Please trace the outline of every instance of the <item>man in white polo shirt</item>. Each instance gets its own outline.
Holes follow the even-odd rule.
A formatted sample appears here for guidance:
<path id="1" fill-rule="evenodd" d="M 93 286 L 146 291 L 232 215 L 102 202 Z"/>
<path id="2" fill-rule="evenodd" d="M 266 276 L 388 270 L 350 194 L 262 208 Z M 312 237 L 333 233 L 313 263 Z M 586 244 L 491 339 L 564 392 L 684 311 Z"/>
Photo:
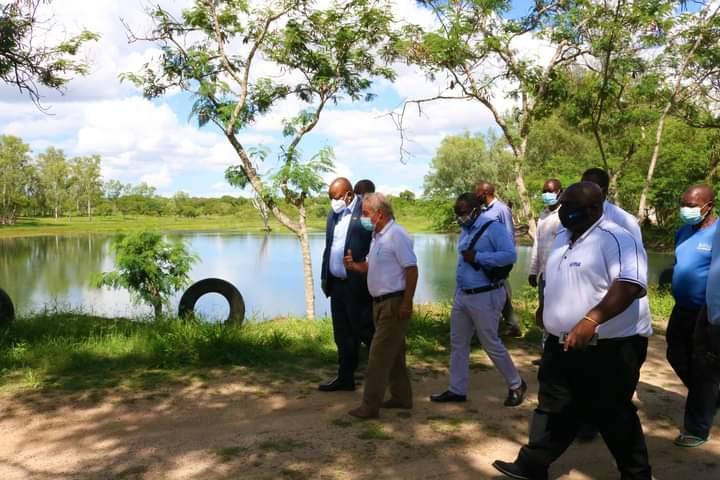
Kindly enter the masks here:
<path id="1" fill-rule="evenodd" d="M 379 417 L 379 408 L 412 408 L 412 389 L 405 358 L 405 337 L 412 313 L 413 299 L 418 277 L 417 261 L 413 248 L 412 240 L 404 229 L 395 222 L 392 207 L 381 193 L 369 193 L 364 196 L 361 222 L 367 230 L 373 231 L 373 236 L 366 262 L 354 262 L 351 250 L 345 258 L 345 267 L 350 271 L 367 272 L 368 289 L 373 299 L 373 315 L 376 331 L 371 345 L 365 379 L 362 405 L 348 413 L 353 416 L 362 419 Z M 388 385 L 391 398 L 383 402 Z"/>
<path id="2" fill-rule="evenodd" d="M 547 261 L 545 272 L 545 302 L 541 317 L 548 335 L 538 376 L 539 382 L 538 406 L 533 417 L 529 440 L 513 463 L 494 461 L 493 466 L 507 476 L 517 479 L 547 479 L 549 466 L 567 449 L 576 437 L 581 422 L 591 423 L 599 429 L 614 458 L 623 479 L 651 480 L 651 471 L 643 431 L 632 399 L 647 352 L 647 337 L 652 334 L 649 312 L 641 306 L 640 299 L 646 295 L 647 268 L 643 249 L 628 231 L 604 219 L 602 191 L 593 183 L 581 182 L 568 188 L 562 198 L 559 216 L 565 229 L 559 232 Z"/>

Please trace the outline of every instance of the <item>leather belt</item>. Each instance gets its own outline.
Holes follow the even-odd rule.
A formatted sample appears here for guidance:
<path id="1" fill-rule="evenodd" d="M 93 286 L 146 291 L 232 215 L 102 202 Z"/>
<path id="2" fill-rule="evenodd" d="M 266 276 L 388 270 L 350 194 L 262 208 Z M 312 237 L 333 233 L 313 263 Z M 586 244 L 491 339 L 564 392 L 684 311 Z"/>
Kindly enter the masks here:
<path id="1" fill-rule="evenodd" d="M 469 295 L 487 292 L 490 291 L 497 289 L 503 286 L 503 283 L 495 283 L 497 284 L 493 284 L 481 287 L 470 289 L 462 289 L 463 293 Z"/>
<path id="2" fill-rule="evenodd" d="M 388 299 L 396 297 L 400 297 L 404 295 L 404 290 L 400 291 L 398 291 L 385 294 L 377 297 L 373 297 L 373 301 L 377 303 L 381 302 Z"/>

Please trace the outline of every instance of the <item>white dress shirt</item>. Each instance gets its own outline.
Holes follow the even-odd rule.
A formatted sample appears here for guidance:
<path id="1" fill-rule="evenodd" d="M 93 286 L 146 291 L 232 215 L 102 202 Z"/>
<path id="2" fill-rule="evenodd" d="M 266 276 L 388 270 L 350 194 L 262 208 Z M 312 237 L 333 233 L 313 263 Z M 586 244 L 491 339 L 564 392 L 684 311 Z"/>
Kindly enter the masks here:
<path id="1" fill-rule="evenodd" d="M 532 249 L 529 272 L 530 275 L 541 275 L 544 271 L 547 258 L 558 231 L 563 228 L 558 215 L 559 208 L 552 210 L 546 208 L 539 217 L 536 233 L 536 237 Z"/>
<path id="2" fill-rule="evenodd" d="M 376 297 L 404 290 L 406 286 L 405 269 L 418 264 L 413 248 L 413 241 L 406 231 L 393 220 L 390 220 L 380 232 L 374 233 L 367 259 L 368 263 L 368 273 L 367 278 L 368 290 L 371 296 Z"/>
<path id="3" fill-rule="evenodd" d="M 557 235 L 548 258 L 544 274 L 545 282 L 543 320 L 545 329 L 550 333 L 559 337 L 571 331 L 578 322 L 605 297 L 611 285 L 616 281 L 634 283 L 647 290 L 647 272 L 646 255 L 643 248 L 628 231 L 602 217 L 571 245 L 571 232 L 563 228 Z M 652 332 L 650 313 L 646 302 L 640 302 L 644 297 L 634 301 L 626 310 L 599 326 L 597 330 L 600 339 L 626 337 L 635 335 L 650 336 Z"/>
<path id="4" fill-rule="evenodd" d="M 350 204 L 340 213 L 334 228 L 329 261 L 329 268 L 330 272 L 334 277 L 342 279 L 347 278 L 347 272 L 344 265 L 343 259 L 346 253 L 345 250 L 346 240 L 351 218 L 357 201 L 357 196 L 354 196 Z"/>

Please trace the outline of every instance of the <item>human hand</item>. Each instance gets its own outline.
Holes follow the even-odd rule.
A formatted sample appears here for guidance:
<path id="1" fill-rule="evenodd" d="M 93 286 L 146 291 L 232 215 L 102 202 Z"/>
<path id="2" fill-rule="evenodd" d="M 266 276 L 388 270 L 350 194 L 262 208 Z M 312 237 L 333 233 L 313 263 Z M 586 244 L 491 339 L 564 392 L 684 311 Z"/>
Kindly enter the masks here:
<path id="1" fill-rule="evenodd" d="M 346 269 L 346 270 L 350 271 L 354 270 L 354 263 L 352 255 L 352 250 L 348 249 L 345 256 L 343 258 L 343 262 Z"/>
<path id="2" fill-rule="evenodd" d="M 528 282 L 532 287 L 537 288 L 538 285 L 537 280 L 537 275 L 533 274 L 528 276 Z"/>
<path id="3" fill-rule="evenodd" d="M 541 308 L 537 308 L 535 312 L 535 322 L 537 327 L 543 329 L 544 329 L 543 314 L 543 312 Z"/>
<path id="4" fill-rule="evenodd" d="M 475 261 L 475 251 L 470 249 L 463 251 L 462 255 L 465 262 L 470 263 L 474 263 Z"/>
<path id="5" fill-rule="evenodd" d="M 581 319 L 575 326 L 566 337 L 564 345 L 564 351 L 568 351 L 570 349 L 581 350 L 587 347 L 595 334 L 597 325 L 586 319 Z"/>
<path id="6" fill-rule="evenodd" d="M 412 301 L 403 300 L 400 306 L 399 311 L 399 315 L 402 320 L 405 320 L 409 318 L 412 314 L 413 307 L 412 302 Z"/>

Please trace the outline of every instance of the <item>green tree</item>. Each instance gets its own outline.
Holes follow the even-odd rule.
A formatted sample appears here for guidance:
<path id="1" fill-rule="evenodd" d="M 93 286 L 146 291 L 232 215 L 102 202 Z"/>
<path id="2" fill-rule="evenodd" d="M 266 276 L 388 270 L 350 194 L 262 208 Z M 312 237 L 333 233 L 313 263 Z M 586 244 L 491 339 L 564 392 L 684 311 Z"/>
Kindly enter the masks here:
<path id="1" fill-rule="evenodd" d="M 53 26 L 44 21 L 38 21 L 37 13 L 41 0 L 12 0 L 0 6 L 0 81 L 16 86 L 22 94 L 26 94 L 36 103 L 40 100 L 39 85 L 59 90 L 75 75 L 85 75 L 89 72 L 87 63 L 77 58 L 83 44 L 100 38 L 97 34 L 84 30 L 80 33 L 54 45 L 48 45 L 43 42 L 45 35 Z"/>
<path id="2" fill-rule="evenodd" d="M 190 280 L 189 273 L 193 264 L 197 261 L 197 257 L 189 254 L 184 243 L 180 242 L 172 243 L 167 241 L 159 234 L 151 232 L 140 232 L 123 238 L 114 245 L 116 256 L 115 260 L 118 270 L 101 274 L 95 282 L 98 287 L 107 286 L 114 289 L 123 288 L 128 289 L 136 301 L 150 305 L 153 309 L 156 320 L 161 317 L 163 306 L 167 306 L 172 295 L 189 284 Z"/>
<path id="3" fill-rule="evenodd" d="M 56 219 L 60 216 L 63 206 L 69 197 L 68 193 L 69 181 L 69 167 L 63 151 L 50 146 L 46 151 L 38 156 L 38 172 L 41 185 L 45 198 L 51 208 Z"/>
<path id="4" fill-rule="evenodd" d="M 314 287 L 307 224 L 306 198 L 325 188 L 320 175 L 332 169 L 332 153 L 327 147 L 308 159 L 300 155 L 299 146 L 304 137 L 315 128 L 325 107 L 345 96 L 353 100 L 373 98 L 368 91 L 374 78 L 393 78 L 394 72 L 380 63 L 387 42 L 391 36 L 392 20 L 389 5 L 382 0 L 351 0 L 319 6 L 307 0 L 271 0 L 261 6 L 235 0 L 197 0 L 177 19 L 160 7 L 151 12 L 155 25 L 153 33 L 142 37 L 160 44 L 163 52 L 159 70 L 149 65 L 139 74 L 127 74 L 122 77 L 142 86 L 147 97 L 156 97 L 178 87 L 192 94 L 196 100 L 193 111 L 201 126 L 210 123 L 222 131 L 238 156 L 239 164 L 228 171 L 228 178 L 240 185 L 247 184 L 281 224 L 294 233 L 300 241 L 304 264 L 306 308 L 307 318 L 314 318 Z M 292 95 L 308 105 L 285 121 L 283 131 L 287 141 L 279 151 L 279 165 L 272 173 L 263 175 L 256 168 L 250 151 L 238 134 L 284 99 Z M 289 75 L 264 77 L 257 61 L 260 57 L 281 67 Z M 282 203 L 289 205 L 287 209 L 280 209 Z"/>
<path id="5" fill-rule="evenodd" d="M 20 209 L 28 204 L 33 185 L 34 170 L 30 155 L 30 147 L 18 137 L 3 135 L 0 140 L 0 225 L 11 225 L 15 223 Z"/>
<path id="6" fill-rule="evenodd" d="M 73 158 L 70 162 L 70 168 L 79 213 L 81 203 L 88 217 L 92 218 L 92 206 L 102 197 L 102 181 L 100 168 L 101 158 L 97 155 L 86 157 L 79 157 Z"/>
<path id="7" fill-rule="evenodd" d="M 452 135 L 444 138 L 430 164 L 430 172 L 425 176 L 424 183 L 425 196 L 451 199 L 465 192 L 473 191 L 475 185 L 479 180 L 484 179 L 497 183 L 499 170 L 502 166 L 493 157 L 490 152 L 493 146 L 488 146 L 486 137 L 482 135 L 472 135 L 468 131 L 462 135 Z"/>
<path id="8" fill-rule="evenodd" d="M 522 218 L 528 221 L 530 233 L 534 237 L 535 224 L 531 201 L 526 186 L 525 176 L 528 139 L 535 120 L 550 113 L 564 95 L 563 77 L 557 73 L 580 58 L 585 52 L 572 42 L 578 34 L 577 19 L 582 3 L 558 1 L 533 1 L 529 13 L 511 18 L 507 14 L 513 2 L 506 0 L 495 1 L 477 0 L 465 1 L 423 0 L 423 4 L 430 8 L 437 18 L 437 27 L 428 31 L 417 25 L 406 26 L 404 39 L 398 43 L 400 54 L 409 61 L 420 66 L 433 78 L 442 73 L 447 79 L 447 89 L 436 96 L 409 101 L 420 105 L 426 102 L 441 100 L 475 101 L 489 110 L 502 133 L 512 154 L 510 165 L 502 165 L 502 170 L 512 170 Z M 551 43 L 554 50 L 550 60 L 543 66 L 539 60 L 524 55 L 517 47 L 516 40 L 523 35 Z M 502 102 L 509 99 L 518 105 L 512 112 L 502 111 Z M 507 82 L 504 98 L 493 90 L 500 82 Z M 401 130 L 406 107 L 406 103 L 400 115 Z"/>

